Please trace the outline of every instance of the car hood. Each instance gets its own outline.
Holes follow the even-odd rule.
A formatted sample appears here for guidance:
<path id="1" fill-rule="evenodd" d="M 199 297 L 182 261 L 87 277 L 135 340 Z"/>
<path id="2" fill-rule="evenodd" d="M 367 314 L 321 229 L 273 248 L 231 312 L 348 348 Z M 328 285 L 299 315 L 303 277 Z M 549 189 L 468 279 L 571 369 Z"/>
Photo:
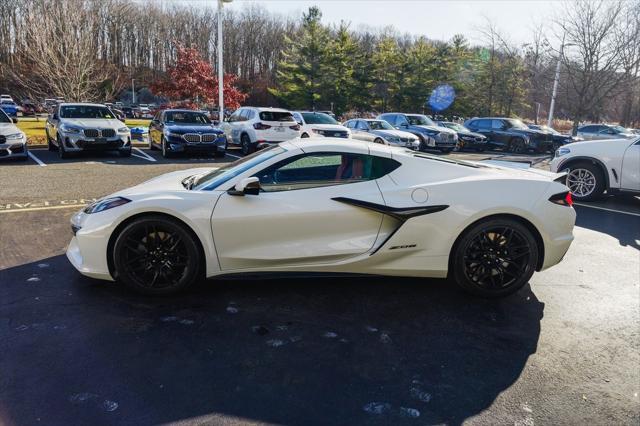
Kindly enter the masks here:
<path id="1" fill-rule="evenodd" d="M 384 137 L 392 137 L 401 138 L 416 139 L 416 136 L 411 133 L 398 130 L 390 130 L 384 129 L 386 130 L 372 130 L 371 133 Z"/>
<path id="2" fill-rule="evenodd" d="M 115 119 L 96 119 L 74 118 L 62 118 L 61 123 L 84 128 L 110 128 L 115 129 L 120 128 L 126 125 L 119 120 Z"/>
<path id="3" fill-rule="evenodd" d="M 165 124 L 164 128 L 173 132 L 180 133 L 216 133 L 221 134 L 224 132 L 212 125 L 205 125 L 183 124 Z"/>
<path id="4" fill-rule="evenodd" d="M 434 132 L 446 133 L 451 134 L 456 134 L 456 132 L 451 129 L 444 127 L 437 126 L 417 125 L 412 125 L 411 128 L 419 131 L 422 130 Z"/>
<path id="5" fill-rule="evenodd" d="M 204 168 L 196 168 L 177 171 L 164 174 L 151 179 L 140 184 L 126 189 L 113 194 L 111 196 L 135 197 L 141 195 L 148 196 L 154 193 L 164 193 L 174 191 L 186 191 L 185 187 L 182 184 L 182 180 L 193 175 L 203 175 L 213 170 L 214 168 L 206 167 Z"/>
<path id="6" fill-rule="evenodd" d="M 11 123 L 0 123 L 0 135 L 6 135 L 18 133 L 22 133 L 17 127 L 15 124 Z"/>
<path id="7" fill-rule="evenodd" d="M 458 131 L 457 133 L 460 135 L 472 137 L 477 138 L 486 139 L 486 136 L 483 135 L 479 133 L 468 131 Z"/>

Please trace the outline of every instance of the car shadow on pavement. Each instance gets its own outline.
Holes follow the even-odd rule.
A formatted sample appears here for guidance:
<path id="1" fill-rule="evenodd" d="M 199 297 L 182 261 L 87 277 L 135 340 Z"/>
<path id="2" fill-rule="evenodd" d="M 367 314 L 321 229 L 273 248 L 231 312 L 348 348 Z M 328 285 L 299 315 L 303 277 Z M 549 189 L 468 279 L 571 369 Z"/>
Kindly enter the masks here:
<path id="1" fill-rule="evenodd" d="M 640 217 L 619 212 L 626 211 L 636 214 L 640 214 L 640 201 L 636 196 L 626 195 L 618 195 L 614 197 L 606 197 L 599 203 L 592 203 L 596 207 L 602 207 L 612 209 L 618 209 L 618 212 L 612 211 L 606 211 L 579 205 L 573 205 L 577 212 L 576 219 L 576 226 L 607 234 L 617 239 L 620 245 L 626 247 L 628 246 L 640 251 Z"/>
<path id="2" fill-rule="evenodd" d="M 0 422 L 26 424 L 131 424 L 140 425 L 170 422 L 203 423 L 255 421 L 292 425 L 335 424 L 458 424 L 488 408 L 498 395 L 517 381 L 530 355 L 536 352 L 544 306 L 527 286 L 511 297 L 493 301 L 469 297 L 444 280 L 368 277 L 247 280 L 209 280 L 185 295 L 151 298 L 132 294 L 118 285 L 81 277 L 62 255 L 47 259 L 0 271 L 0 330 L 1 370 L 10 373 L 0 376 Z"/>

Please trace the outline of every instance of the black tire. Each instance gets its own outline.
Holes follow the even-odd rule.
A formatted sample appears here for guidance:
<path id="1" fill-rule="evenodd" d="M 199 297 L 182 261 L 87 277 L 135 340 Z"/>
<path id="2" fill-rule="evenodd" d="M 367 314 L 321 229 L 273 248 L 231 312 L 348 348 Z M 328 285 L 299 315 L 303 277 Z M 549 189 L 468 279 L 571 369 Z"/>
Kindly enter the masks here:
<path id="1" fill-rule="evenodd" d="M 577 201 L 591 201 L 600 198 L 606 188 L 606 182 L 601 169 L 595 164 L 588 162 L 579 162 L 570 165 L 566 180 L 566 184 L 571 191 L 573 199 Z"/>
<path id="2" fill-rule="evenodd" d="M 384 144 L 384 143 L 383 139 L 379 138 L 375 138 L 377 139 L 374 139 L 374 143 L 380 144 Z"/>
<path id="3" fill-rule="evenodd" d="M 311 137 L 306 133 L 303 133 L 301 136 L 301 138 L 307 138 Z"/>
<path id="4" fill-rule="evenodd" d="M 58 134 L 57 140 L 58 150 L 57 148 L 59 158 L 61 159 L 65 159 L 69 158 L 69 154 L 65 151 L 64 144 L 62 140 Z"/>
<path id="5" fill-rule="evenodd" d="M 163 158 L 171 158 L 173 154 L 172 153 L 172 152 L 167 149 L 167 143 L 163 135 L 161 138 L 161 140 L 162 154 Z"/>
<path id="6" fill-rule="evenodd" d="M 513 153 L 522 153 L 526 151 L 525 141 L 521 138 L 516 137 L 511 139 L 509 145 L 509 150 Z"/>
<path id="7" fill-rule="evenodd" d="M 120 150 L 119 153 L 120 157 L 125 157 L 123 158 L 130 157 L 131 157 L 132 151 L 131 147 L 130 149 L 126 150 Z"/>
<path id="8" fill-rule="evenodd" d="M 517 220 L 499 217 L 478 222 L 463 232 L 456 242 L 452 251 L 450 265 L 451 269 L 450 277 L 464 290 L 478 296 L 489 298 L 495 298 L 507 296 L 517 291 L 527 283 L 535 271 L 538 260 L 538 245 L 535 238 L 529 229 Z"/>
<path id="9" fill-rule="evenodd" d="M 448 154 L 452 152 L 454 150 L 452 149 L 441 149 L 441 152 L 444 154 Z"/>
<path id="10" fill-rule="evenodd" d="M 248 155 L 254 152 L 255 151 L 255 147 L 251 142 L 249 136 L 246 134 L 242 134 L 241 139 L 241 150 L 243 155 Z"/>
<path id="11" fill-rule="evenodd" d="M 151 136 L 149 134 L 148 139 L 148 147 L 150 151 L 156 150 L 157 149 L 152 140 Z"/>
<path id="12" fill-rule="evenodd" d="M 201 248 L 194 234 L 184 225 L 178 221 L 167 217 L 158 215 L 139 218 L 126 225 L 116 238 L 113 249 L 113 261 L 115 278 L 132 290 L 140 293 L 153 295 L 170 294 L 185 290 L 193 285 L 201 279 L 203 274 L 202 267 L 203 256 Z"/>

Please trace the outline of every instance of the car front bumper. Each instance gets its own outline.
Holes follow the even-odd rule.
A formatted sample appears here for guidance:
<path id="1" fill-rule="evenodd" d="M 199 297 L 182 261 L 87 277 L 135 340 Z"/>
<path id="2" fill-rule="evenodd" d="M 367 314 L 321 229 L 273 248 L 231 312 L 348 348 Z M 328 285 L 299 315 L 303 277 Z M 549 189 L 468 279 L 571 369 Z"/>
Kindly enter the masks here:
<path id="1" fill-rule="evenodd" d="M 125 151 L 131 149 L 131 139 L 129 134 L 116 136 L 107 138 L 91 138 L 87 137 L 82 134 L 62 134 L 65 152 L 98 151 L 120 150 Z"/>
<path id="2" fill-rule="evenodd" d="M 203 152 L 216 153 L 214 152 L 222 153 L 226 152 L 227 142 L 226 137 L 221 133 L 213 142 L 187 142 L 182 136 L 170 135 L 172 136 L 166 135 L 167 147 L 170 151 L 175 153 L 188 152 Z"/>
<path id="3" fill-rule="evenodd" d="M 26 142 L 9 142 L 0 144 L 0 158 L 5 158 L 26 157 L 28 156 Z"/>

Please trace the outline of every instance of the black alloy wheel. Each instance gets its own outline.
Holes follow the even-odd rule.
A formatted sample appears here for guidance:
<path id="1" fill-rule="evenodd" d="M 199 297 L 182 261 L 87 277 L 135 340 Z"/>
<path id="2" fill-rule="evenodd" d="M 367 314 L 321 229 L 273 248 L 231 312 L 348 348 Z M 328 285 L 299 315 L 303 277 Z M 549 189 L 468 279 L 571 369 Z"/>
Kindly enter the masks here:
<path id="1" fill-rule="evenodd" d="M 249 136 L 246 134 L 242 134 L 241 139 L 241 147 L 242 153 L 243 155 L 247 155 L 251 154 L 255 150 L 251 143 Z"/>
<path id="2" fill-rule="evenodd" d="M 201 250 L 192 233 L 183 225 L 169 218 L 161 216 L 152 216 L 138 219 L 127 225 L 117 237 L 113 251 L 113 262 L 117 279 L 135 291 L 146 294 L 168 294 L 183 290 L 191 286 L 201 278 Z"/>
<path id="3" fill-rule="evenodd" d="M 60 159 L 65 159 L 69 157 L 69 154 L 66 152 L 62 138 L 61 138 L 59 134 L 57 137 L 57 141 L 58 147 L 57 146 L 58 151 L 58 155 Z"/>
<path id="4" fill-rule="evenodd" d="M 523 139 L 519 138 L 513 138 L 510 143 L 509 146 L 510 151 L 514 153 L 521 153 L 525 151 L 525 144 Z"/>
<path id="5" fill-rule="evenodd" d="M 483 297 L 501 297 L 514 293 L 525 285 L 532 276 L 538 262 L 538 246 L 536 240 L 529 229 L 516 220 L 505 218 L 497 218 L 478 223 L 467 231 L 457 243 L 453 253 L 453 276 L 456 282 L 465 290 Z"/>

